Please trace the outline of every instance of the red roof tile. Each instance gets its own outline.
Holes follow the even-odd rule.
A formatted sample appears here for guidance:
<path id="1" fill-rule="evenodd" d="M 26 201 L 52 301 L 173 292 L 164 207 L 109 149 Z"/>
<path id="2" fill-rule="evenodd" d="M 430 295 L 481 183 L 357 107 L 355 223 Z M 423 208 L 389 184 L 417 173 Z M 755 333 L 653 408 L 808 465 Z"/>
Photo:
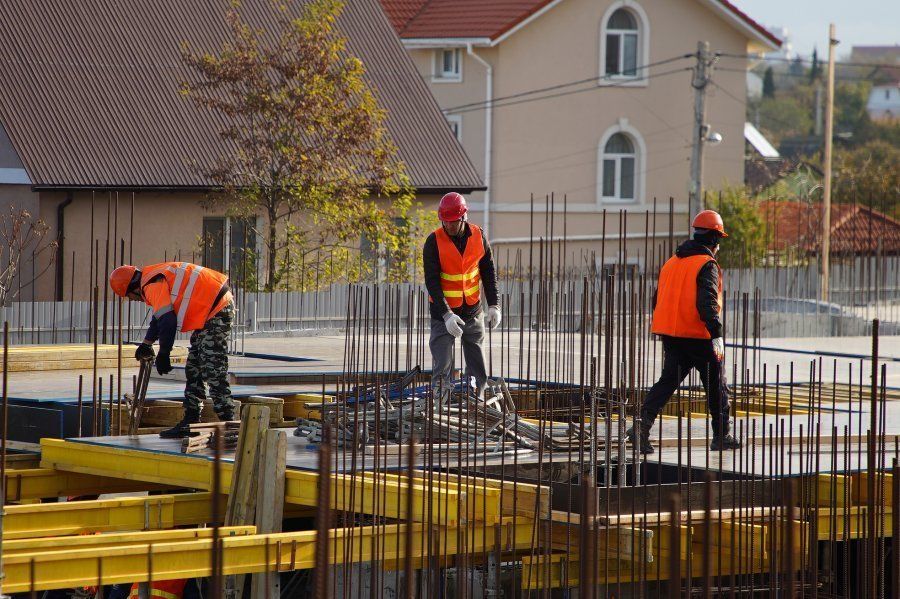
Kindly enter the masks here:
<path id="1" fill-rule="evenodd" d="M 900 222 L 883 213 L 863 205 L 840 203 L 832 205 L 831 224 L 831 252 L 835 254 L 873 254 L 879 252 L 886 254 L 900 254 Z M 759 203 L 759 212 L 766 226 L 769 249 L 775 251 L 791 249 L 810 254 L 818 253 L 820 248 L 822 208 L 820 203 L 810 204 L 794 201 L 768 200 Z"/>
<path id="2" fill-rule="evenodd" d="M 487 38 L 495 40 L 555 0 L 381 0 L 383 8 L 400 36 L 407 39 L 426 38 Z M 782 41 L 727 0 L 714 0 L 761 35 L 780 47 Z"/>

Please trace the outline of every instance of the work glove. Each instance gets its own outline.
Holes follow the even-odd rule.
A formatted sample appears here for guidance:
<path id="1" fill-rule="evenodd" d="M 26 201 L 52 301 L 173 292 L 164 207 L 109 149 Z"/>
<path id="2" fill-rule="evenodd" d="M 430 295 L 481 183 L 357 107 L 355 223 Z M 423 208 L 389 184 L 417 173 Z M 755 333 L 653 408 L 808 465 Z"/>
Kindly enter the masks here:
<path id="1" fill-rule="evenodd" d="M 137 361 L 149 360 L 153 360 L 155 356 L 155 353 L 151 344 L 145 343 L 142 342 L 137 348 L 134 356 Z"/>
<path id="2" fill-rule="evenodd" d="M 718 361 L 721 362 L 724 360 L 725 354 L 725 348 L 724 341 L 722 337 L 717 337 L 719 338 L 712 339 L 713 351 Z"/>
<path id="3" fill-rule="evenodd" d="M 502 319 L 502 315 L 501 310 L 499 306 L 489 306 L 488 311 L 487 324 L 492 330 L 497 328 L 500 324 Z"/>
<path id="4" fill-rule="evenodd" d="M 455 338 L 461 338 L 463 334 L 463 326 L 465 325 L 465 321 L 460 317 L 451 311 L 444 315 L 444 320 L 447 331 Z"/>
<path id="5" fill-rule="evenodd" d="M 173 369 L 171 365 L 169 351 L 165 351 L 161 349 L 159 353 L 156 358 L 156 364 L 157 372 L 161 375 L 165 375 L 171 372 Z"/>

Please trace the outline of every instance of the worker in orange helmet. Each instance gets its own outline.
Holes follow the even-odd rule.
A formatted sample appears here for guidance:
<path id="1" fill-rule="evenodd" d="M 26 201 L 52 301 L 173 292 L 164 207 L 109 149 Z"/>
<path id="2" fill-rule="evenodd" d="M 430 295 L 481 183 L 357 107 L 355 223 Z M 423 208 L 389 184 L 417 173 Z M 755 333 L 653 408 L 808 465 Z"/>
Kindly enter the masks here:
<path id="1" fill-rule="evenodd" d="M 730 406 L 723 362 L 724 358 L 723 324 L 721 319 L 722 301 L 722 271 L 716 260 L 720 239 L 727 237 L 721 216 L 713 210 L 703 210 L 693 220 L 693 238 L 682 243 L 661 269 L 655 298 L 651 331 L 662 338 L 664 361 L 660 378 L 647 393 L 637 423 L 626 432 L 632 444 L 643 454 L 653 453 L 654 449 L 650 441 L 650 430 L 656 417 L 691 370 L 696 369 L 707 393 L 708 407 L 712 422 L 713 438 L 710 448 L 715 451 L 732 450 L 740 447 L 740 443 L 730 432 Z"/>
<path id="2" fill-rule="evenodd" d="M 450 375 L 453 365 L 456 339 L 460 339 L 466 366 L 466 382 L 474 376 L 477 396 L 483 391 L 487 377 L 482 347 L 486 323 L 491 329 L 498 327 L 502 318 L 499 302 L 496 273 L 491 248 L 486 236 L 478 226 L 467 222 L 468 207 L 465 198 L 461 194 L 453 192 L 442 196 L 437 212 L 442 225 L 427 237 L 423 250 L 424 279 L 430 302 L 431 330 L 429 344 L 432 355 L 432 388 L 436 398 L 446 400 L 450 393 Z M 487 308 L 486 321 L 483 313 L 481 291 L 483 287 Z"/>
<path id="3" fill-rule="evenodd" d="M 183 403 L 184 413 L 182 420 L 173 427 L 159 433 L 162 438 L 181 438 L 189 435 L 189 425 L 200 422 L 200 416 L 208 385 L 216 413 L 221 421 L 234 421 L 234 405 L 228 380 L 227 345 L 230 337 L 234 307 L 227 276 L 214 270 L 186 262 L 167 262 L 138 268 L 130 265 L 119 266 L 109 276 L 111 290 L 118 296 L 147 303 L 153 311 L 150 325 L 143 341 L 135 352 L 135 359 L 156 359 L 156 370 L 162 375 L 171 372 L 170 354 L 177 332 L 191 332 L 189 353 L 185 369 L 187 381 Z M 154 356 L 153 345 L 159 339 L 159 354 Z"/>

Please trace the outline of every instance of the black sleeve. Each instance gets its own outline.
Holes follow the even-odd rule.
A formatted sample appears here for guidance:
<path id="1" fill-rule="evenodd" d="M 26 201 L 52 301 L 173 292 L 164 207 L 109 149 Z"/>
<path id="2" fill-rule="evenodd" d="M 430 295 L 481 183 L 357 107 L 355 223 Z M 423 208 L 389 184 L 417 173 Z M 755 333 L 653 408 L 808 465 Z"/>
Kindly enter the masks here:
<path id="1" fill-rule="evenodd" d="M 485 293 L 485 298 L 488 306 L 499 306 L 499 296 L 497 286 L 497 277 L 491 247 L 486 236 L 482 233 L 484 251 L 484 255 L 479 262 L 479 268 L 481 280 Z"/>
<path id="2" fill-rule="evenodd" d="M 156 317 L 153 316 L 150 323 L 147 331 L 145 335 L 144 340 L 151 345 L 156 342 L 159 338 L 159 325 Z"/>
<path id="3" fill-rule="evenodd" d="M 440 261 L 438 251 L 436 237 L 432 232 L 426 240 L 423 249 L 423 265 L 425 284 L 427 291 L 429 295 L 435 303 L 442 303 L 445 308 L 442 313 L 446 314 L 450 309 L 445 300 L 440 282 Z"/>
<path id="4" fill-rule="evenodd" d="M 719 312 L 718 297 L 719 269 L 717 263 L 710 259 L 700 270 L 697 277 L 697 307 L 700 317 L 704 322 L 712 338 L 723 337 L 723 329 L 721 317 Z"/>
<path id="5" fill-rule="evenodd" d="M 166 353 L 170 352 L 174 344 L 177 328 L 177 317 L 174 311 L 169 311 L 157 319 L 153 318 L 158 324 L 160 353 Z"/>

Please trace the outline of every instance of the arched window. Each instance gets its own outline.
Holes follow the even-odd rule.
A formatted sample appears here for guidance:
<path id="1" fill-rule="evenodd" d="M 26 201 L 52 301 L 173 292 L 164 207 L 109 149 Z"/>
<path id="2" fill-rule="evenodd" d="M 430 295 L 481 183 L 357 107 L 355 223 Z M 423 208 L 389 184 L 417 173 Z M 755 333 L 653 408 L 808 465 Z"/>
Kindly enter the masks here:
<path id="1" fill-rule="evenodd" d="M 649 48 L 648 37 L 649 27 L 646 15 L 642 8 L 632 0 L 619 0 L 612 4 L 606 12 L 601 23 L 600 55 L 600 75 L 604 81 L 628 79 L 634 80 L 636 85 L 645 85 L 647 72 L 642 67 L 647 63 Z"/>
<path id="2" fill-rule="evenodd" d="M 637 22 L 632 13 L 624 8 L 616 10 L 608 21 L 606 37 L 606 49 L 605 66 L 606 74 L 612 76 L 616 75 L 634 78 L 637 74 L 638 36 L 638 29 Z"/>
<path id="3" fill-rule="evenodd" d="M 633 140 L 621 131 L 612 135 L 603 146 L 601 164 L 601 195 L 603 200 L 634 201 L 637 197 L 636 189 L 638 156 Z"/>

